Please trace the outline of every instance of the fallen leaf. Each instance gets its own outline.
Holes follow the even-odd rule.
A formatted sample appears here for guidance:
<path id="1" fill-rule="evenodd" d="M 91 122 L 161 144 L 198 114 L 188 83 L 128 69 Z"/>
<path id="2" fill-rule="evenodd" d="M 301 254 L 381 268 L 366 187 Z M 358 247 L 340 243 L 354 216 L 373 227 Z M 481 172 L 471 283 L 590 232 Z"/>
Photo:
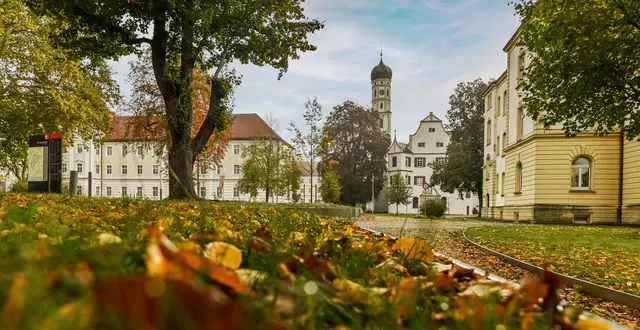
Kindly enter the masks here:
<path id="1" fill-rule="evenodd" d="M 418 290 L 418 281 L 412 278 L 403 278 L 400 282 L 395 292 L 394 297 L 395 301 L 394 312 L 395 317 L 400 320 L 406 320 L 410 317 L 415 313 L 417 300 Z"/>
<path id="2" fill-rule="evenodd" d="M 25 295 L 27 291 L 27 280 L 25 275 L 21 273 L 13 275 L 13 281 L 8 293 L 8 296 L 2 310 L 2 323 L 6 326 L 12 328 L 16 328 L 21 321 L 25 302 Z"/>
<path id="3" fill-rule="evenodd" d="M 205 252 L 205 256 L 215 264 L 223 266 L 234 270 L 239 268 L 242 263 L 242 252 L 236 247 L 230 244 L 222 242 L 210 242 L 206 247 Z"/>
<path id="4" fill-rule="evenodd" d="M 422 261 L 429 262 L 433 261 L 434 256 L 432 247 L 426 242 L 409 237 L 396 240 L 391 250 L 397 250 L 401 251 L 405 254 L 407 258 L 413 259 L 417 259 Z"/>

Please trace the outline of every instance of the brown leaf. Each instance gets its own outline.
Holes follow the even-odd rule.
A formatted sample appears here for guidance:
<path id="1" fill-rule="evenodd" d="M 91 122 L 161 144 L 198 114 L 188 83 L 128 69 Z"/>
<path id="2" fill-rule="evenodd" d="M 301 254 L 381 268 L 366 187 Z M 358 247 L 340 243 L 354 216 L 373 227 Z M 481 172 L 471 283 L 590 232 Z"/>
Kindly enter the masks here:
<path id="1" fill-rule="evenodd" d="M 549 286 L 541 281 L 536 275 L 526 274 L 522 279 L 520 285 L 520 295 L 524 302 L 528 305 L 537 305 L 540 299 L 544 299 L 547 298 L 549 291 Z"/>
<path id="2" fill-rule="evenodd" d="M 250 249 L 255 252 L 264 253 L 270 253 L 271 251 L 271 245 L 263 239 L 255 236 L 254 235 L 251 239 L 250 245 Z"/>
<path id="3" fill-rule="evenodd" d="M 283 279 L 287 279 L 292 281 L 295 280 L 295 275 L 292 273 L 284 262 L 283 262 L 278 265 L 277 273 L 278 271 L 278 276 Z"/>
<path id="4" fill-rule="evenodd" d="M 316 277 L 323 280 L 328 283 L 331 283 L 336 277 L 335 267 L 329 262 L 321 258 L 314 256 L 310 256 L 305 259 L 304 264 Z"/>
<path id="5" fill-rule="evenodd" d="M 466 277 L 469 278 L 473 278 L 474 273 L 474 269 L 468 269 L 461 267 L 455 264 L 449 272 L 449 275 L 454 278 L 461 279 Z"/>

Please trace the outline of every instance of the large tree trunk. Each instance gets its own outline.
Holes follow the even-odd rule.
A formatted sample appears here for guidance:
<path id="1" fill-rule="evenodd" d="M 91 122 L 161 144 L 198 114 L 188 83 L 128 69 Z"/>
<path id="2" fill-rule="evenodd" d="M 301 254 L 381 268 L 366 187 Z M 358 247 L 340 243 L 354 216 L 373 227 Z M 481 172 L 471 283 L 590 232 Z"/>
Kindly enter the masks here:
<path id="1" fill-rule="evenodd" d="M 172 137 L 172 145 L 169 154 L 170 175 L 169 180 L 169 199 L 177 199 L 192 198 L 196 196 L 193 186 L 193 151 L 190 145 L 190 140 L 187 131 L 187 135 L 181 134 Z"/>

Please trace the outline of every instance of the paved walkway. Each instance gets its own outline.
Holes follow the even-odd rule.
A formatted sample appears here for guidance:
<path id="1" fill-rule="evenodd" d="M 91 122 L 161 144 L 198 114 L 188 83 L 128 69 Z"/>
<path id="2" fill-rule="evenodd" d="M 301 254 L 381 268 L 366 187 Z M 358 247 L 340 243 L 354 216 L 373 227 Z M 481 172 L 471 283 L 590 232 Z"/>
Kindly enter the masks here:
<path id="1" fill-rule="evenodd" d="M 510 223 L 505 223 L 475 220 L 425 219 L 399 218 L 388 216 L 364 216 L 355 223 L 364 228 L 387 233 L 392 235 L 399 236 L 402 229 L 404 235 L 412 236 L 416 235 L 420 237 L 422 232 L 452 232 L 462 230 L 473 227 L 486 226 L 500 226 L 515 225 Z"/>

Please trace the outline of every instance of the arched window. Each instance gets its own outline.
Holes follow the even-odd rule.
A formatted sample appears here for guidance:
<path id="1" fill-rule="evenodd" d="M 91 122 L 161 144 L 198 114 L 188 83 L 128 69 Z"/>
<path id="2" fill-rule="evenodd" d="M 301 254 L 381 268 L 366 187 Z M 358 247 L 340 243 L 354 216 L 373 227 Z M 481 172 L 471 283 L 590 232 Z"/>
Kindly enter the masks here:
<path id="1" fill-rule="evenodd" d="M 520 193 L 522 192 L 523 178 L 523 174 L 522 163 L 520 162 L 519 161 L 516 165 L 516 180 L 515 192 Z"/>
<path id="2" fill-rule="evenodd" d="M 384 128 L 383 120 L 384 119 L 380 118 L 380 127 L 383 128 Z"/>
<path id="3" fill-rule="evenodd" d="M 590 190 L 591 170 L 591 162 L 589 158 L 582 156 L 579 157 L 575 158 L 572 164 L 572 168 L 571 185 L 572 189 L 581 190 Z"/>
<path id="4" fill-rule="evenodd" d="M 412 203 L 412 207 L 415 209 L 419 208 L 418 207 L 419 201 L 418 197 L 413 197 Z"/>
<path id="5" fill-rule="evenodd" d="M 380 104 L 380 110 L 383 110 L 384 108 L 382 101 Z"/>
<path id="6" fill-rule="evenodd" d="M 486 130 L 486 143 L 488 146 L 491 142 L 491 120 L 489 120 L 487 121 Z"/>

